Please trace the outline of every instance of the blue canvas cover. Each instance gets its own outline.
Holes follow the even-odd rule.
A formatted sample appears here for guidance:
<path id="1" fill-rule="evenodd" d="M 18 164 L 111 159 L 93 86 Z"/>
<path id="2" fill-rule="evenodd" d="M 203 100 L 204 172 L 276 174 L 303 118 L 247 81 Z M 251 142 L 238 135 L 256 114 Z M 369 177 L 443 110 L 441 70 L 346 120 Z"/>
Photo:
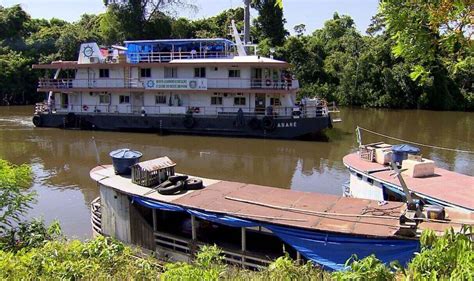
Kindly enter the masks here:
<path id="1" fill-rule="evenodd" d="M 166 203 L 147 199 L 135 196 L 132 196 L 132 203 L 137 203 L 145 207 L 155 209 L 166 211 L 184 212 L 185 210 L 183 207 L 176 205 Z"/>
<path id="2" fill-rule="evenodd" d="M 391 239 L 378 239 L 354 236 L 341 234 L 300 229 L 293 227 L 282 226 L 249 220 L 227 215 L 186 208 L 179 206 L 155 201 L 134 196 L 132 201 L 147 207 L 168 211 L 181 211 L 186 212 L 199 218 L 232 227 L 246 227 L 261 226 L 270 230 L 283 241 L 291 246 L 309 260 L 324 267 L 326 270 L 345 270 L 345 262 L 355 253 L 359 259 L 373 254 L 384 263 L 388 264 L 392 261 L 397 260 L 402 264 L 406 264 L 413 257 L 414 253 L 419 251 L 419 242 L 415 240 Z"/>
<path id="3" fill-rule="evenodd" d="M 392 151 L 398 153 L 418 154 L 419 154 L 420 150 L 419 148 L 408 144 L 398 144 L 400 145 L 396 145 L 392 146 Z"/>
<path id="4" fill-rule="evenodd" d="M 392 261 L 397 260 L 402 264 L 409 263 L 415 252 L 419 251 L 419 242 L 415 240 L 383 239 L 371 239 L 369 238 L 306 230 L 272 225 L 266 225 L 272 232 L 285 242 L 293 247 L 302 254 L 305 258 L 321 265 L 326 269 L 335 270 L 343 270 L 345 262 L 355 253 L 359 259 L 373 254 L 384 263 L 388 264 Z"/>

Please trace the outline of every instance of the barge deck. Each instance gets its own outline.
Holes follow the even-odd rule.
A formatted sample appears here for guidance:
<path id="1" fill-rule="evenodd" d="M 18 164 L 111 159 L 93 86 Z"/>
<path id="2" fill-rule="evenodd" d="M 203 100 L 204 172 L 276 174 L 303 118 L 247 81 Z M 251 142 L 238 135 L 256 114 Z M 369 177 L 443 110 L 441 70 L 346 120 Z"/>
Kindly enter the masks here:
<path id="1" fill-rule="evenodd" d="M 198 247 L 213 241 L 207 241 L 220 226 L 224 231 L 217 235 L 217 239 L 239 241 L 236 246 L 229 247 L 225 244 L 218 245 L 223 247 L 226 260 L 245 266 L 257 268 L 270 262 L 275 256 L 275 251 L 283 247 L 295 254 L 295 258 L 309 260 L 331 270 L 340 270 L 344 268 L 344 262 L 354 254 L 363 257 L 374 254 L 384 262 L 388 263 L 394 260 L 407 263 L 419 248 L 418 238 L 421 231 L 427 227 L 441 234 L 451 226 L 458 232 L 464 224 L 473 224 L 474 214 L 451 210 L 447 210 L 449 220 L 442 222 L 423 220 L 417 221 L 414 236 L 407 236 L 401 219 L 407 212 L 406 204 L 399 202 L 386 202 L 382 205 L 378 201 L 281 189 L 265 186 L 202 178 L 205 188 L 200 190 L 189 190 L 173 195 L 162 195 L 148 188 L 133 184 L 129 177 L 116 175 L 112 166 L 105 165 L 94 168 L 90 173 L 91 178 L 99 184 L 101 196 L 101 230 L 104 235 L 109 235 L 128 243 L 141 245 L 146 244 L 147 248 L 166 258 L 185 260 L 192 256 Z M 273 251 L 271 256 L 260 249 L 253 251 L 248 248 L 263 245 L 272 239 L 284 244 L 272 244 L 271 249 L 267 247 L 266 251 Z M 192 227 L 189 236 L 182 234 L 187 220 Z M 174 225 L 179 220 L 183 221 L 175 226 L 176 233 L 165 232 L 168 225 Z M 197 230 L 199 223 L 214 226 Z M 147 219 L 136 213 L 149 213 Z M 153 242 L 143 243 L 147 239 Z"/>
<path id="2" fill-rule="evenodd" d="M 436 167 L 433 176 L 417 178 L 409 177 L 404 177 L 405 182 L 411 191 L 421 198 L 425 198 L 429 201 L 445 206 L 474 211 L 474 177 L 457 173 Z M 403 190 L 397 179 L 391 176 L 392 171 L 389 167 L 375 162 L 369 162 L 361 159 L 357 153 L 352 153 L 347 155 L 343 159 L 344 166 L 357 173 L 362 174 L 386 185 L 396 188 L 402 193 Z"/>

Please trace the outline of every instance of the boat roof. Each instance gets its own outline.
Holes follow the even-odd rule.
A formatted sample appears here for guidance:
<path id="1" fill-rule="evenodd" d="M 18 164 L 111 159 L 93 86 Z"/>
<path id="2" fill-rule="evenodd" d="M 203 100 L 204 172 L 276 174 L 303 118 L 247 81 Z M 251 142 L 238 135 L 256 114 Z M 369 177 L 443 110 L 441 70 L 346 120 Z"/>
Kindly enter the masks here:
<path id="1" fill-rule="evenodd" d="M 149 171 L 154 171 L 156 170 L 170 168 L 176 166 L 176 163 L 169 158 L 165 156 L 166 157 L 162 157 L 146 161 L 140 162 L 134 165 L 139 167 L 144 170 Z"/>
<path id="2" fill-rule="evenodd" d="M 124 41 L 125 44 L 129 44 L 140 43 L 138 44 L 145 43 L 171 43 L 169 44 L 176 43 L 197 42 L 220 42 L 229 44 L 233 45 L 236 44 L 232 41 L 227 39 L 221 38 L 196 38 L 194 39 L 166 39 L 146 40 L 130 40 Z"/>
<path id="3" fill-rule="evenodd" d="M 414 178 L 405 176 L 404 179 L 409 189 L 421 197 L 429 198 L 446 204 L 463 208 L 474 212 L 474 177 L 450 171 L 436 167 L 434 176 L 419 178 Z M 343 160 L 344 165 L 361 173 L 367 174 L 381 181 L 391 185 L 396 186 L 400 189 L 402 189 L 398 180 L 390 175 L 392 172 L 389 167 L 375 162 L 369 162 L 360 158 L 357 152 L 346 155 Z"/>
<path id="4" fill-rule="evenodd" d="M 192 190 L 174 195 L 162 195 L 156 192 L 150 193 L 151 189 L 134 184 L 129 178 L 115 174 L 111 165 L 94 167 L 90 173 L 91 178 L 100 184 L 117 190 L 122 193 L 143 198 L 208 212 L 218 213 L 273 224 L 327 232 L 374 237 L 395 238 L 399 229 L 399 218 L 406 210 L 405 204 L 400 202 L 391 202 L 381 205 L 376 201 L 363 199 L 349 198 L 333 195 L 298 191 L 251 184 L 202 178 L 205 188 L 201 190 Z M 447 223 L 441 224 L 433 224 L 430 228 L 440 232 L 453 225 Z M 387 217 L 380 218 L 380 213 Z"/>

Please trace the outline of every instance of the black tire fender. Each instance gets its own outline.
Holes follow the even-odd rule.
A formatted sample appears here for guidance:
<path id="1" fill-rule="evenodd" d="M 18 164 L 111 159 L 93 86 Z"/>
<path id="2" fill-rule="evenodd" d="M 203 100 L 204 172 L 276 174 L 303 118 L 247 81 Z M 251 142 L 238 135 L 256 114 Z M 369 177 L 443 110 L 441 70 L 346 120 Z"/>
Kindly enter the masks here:
<path id="1" fill-rule="evenodd" d="M 259 128 L 260 126 L 260 122 L 257 118 L 253 117 L 255 118 L 250 119 L 248 123 L 248 125 L 251 129 L 255 130 Z"/>
<path id="2" fill-rule="evenodd" d="M 168 181 L 172 183 L 172 184 L 176 184 L 179 181 L 184 181 L 188 179 L 188 176 L 186 175 L 172 175 L 174 176 L 169 176 L 167 180 Z"/>
<path id="3" fill-rule="evenodd" d="M 179 181 L 175 184 L 168 185 L 164 187 L 158 187 L 158 192 L 163 195 L 172 195 L 181 191 L 184 187 L 184 185 L 182 181 Z M 170 181 L 166 181 L 163 183 L 168 182 Z"/>
<path id="4" fill-rule="evenodd" d="M 68 127 L 72 127 L 75 126 L 76 120 L 76 115 L 74 113 L 70 112 L 66 115 L 65 120 L 65 122 Z"/>
<path id="5" fill-rule="evenodd" d="M 40 127 L 42 125 L 42 121 L 40 116 L 36 115 L 32 118 L 32 120 L 33 124 L 37 127 Z"/>
<path id="6" fill-rule="evenodd" d="M 272 131 L 276 128 L 276 124 L 275 120 L 272 117 L 266 116 L 262 119 L 263 128 L 268 131 Z"/>
<path id="7" fill-rule="evenodd" d="M 184 184 L 185 189 L 190 190 L 198 190 L 204 188 L 203 182 L 201 179 L 191 178 L 189 179 L 187 179 Z"/>
<path id="8" fill-rule="evenodd" d="M 194 117 L 190 116 L 186 116 L 183 121 L 183 126 L 188 129 L 190 129 L 194 127 L 196 122 Z"/>

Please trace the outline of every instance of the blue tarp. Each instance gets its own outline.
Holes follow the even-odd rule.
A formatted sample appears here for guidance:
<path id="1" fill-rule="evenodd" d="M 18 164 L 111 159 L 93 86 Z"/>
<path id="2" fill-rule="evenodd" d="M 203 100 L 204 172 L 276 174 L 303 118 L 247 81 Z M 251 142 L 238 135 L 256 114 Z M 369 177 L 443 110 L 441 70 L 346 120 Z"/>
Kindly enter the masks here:
<path id="1" fill-rule="evenodd" d="M 293 247 L 309 260 L 310 260 L 332 270 L 343 270 L 345 262 L 354 254 L 361 258 L 374 254 L 383 262 L 388 264 L 392 261 L 397 260 L 402 264 L 406 264 L 413 256 L 414 252 L 419 251 L 419 245 L 418 241 L 412 240 L 386 239 L 373 239 L 339 234 L 327 233 L 284 227 L 273 225 L 264 225 L 269 229 L 277 236 L 285 242 Z"/>
<path id="2" fill-rule="evenodd" d="M 190 209 L 185 210 L 190 214 L 195 216 L 204 220 L 210 221 L 228 226 L 235 227 L 250 227 L 259 226 L 259 224 L 255 222 L 235 217 L 226 215 L 212 213 L 199 211 Z"/>
<path id="3" fill-rule="evenodd" d="M 389 239 L 374 239 L 340 234 L 306 230 L 292 227 L 287 227 L 244 219 L 232 216 L 200 211 L 179 206 L 155 201 L 133 196 L 132 201 L 147 207 L 168 211 L 181 211 L 186 212 L 199 218 L 232 227 L 246 227 L 261 226 L 270 230 L 283 241 L 291 246 L 309 260 L 313 262 L 321 265 L 330 270 L 343 270 L 345 262 L 354 254 L 361 258 L 374 254 L 379 259 L 387 264 L 397 259 L 401 264 L 405 264 L 413 257 L 414 253 L 419 251 L 419 242 L 415 240 Z"/>
<path id="4" fill-rule="evenodd" d="M 178 211 L 182 212 L 187 211 L 182 207 L 177 205 L 169 204 L 152 200 L 141 198 L 142 197 L 133 196 L 132 199 L 132 203 L 137 203 L 145 207 L 167 211 Z"/>
<path id="5" fill-rule="evenodd" d="M 392 151 L 397 153 L 401 153 L 418 154 L 420 151 L 421 150 L 417 147 L 407 144 L 400 144 L 398 145 L 393 145 L 392 147 Z"/>

